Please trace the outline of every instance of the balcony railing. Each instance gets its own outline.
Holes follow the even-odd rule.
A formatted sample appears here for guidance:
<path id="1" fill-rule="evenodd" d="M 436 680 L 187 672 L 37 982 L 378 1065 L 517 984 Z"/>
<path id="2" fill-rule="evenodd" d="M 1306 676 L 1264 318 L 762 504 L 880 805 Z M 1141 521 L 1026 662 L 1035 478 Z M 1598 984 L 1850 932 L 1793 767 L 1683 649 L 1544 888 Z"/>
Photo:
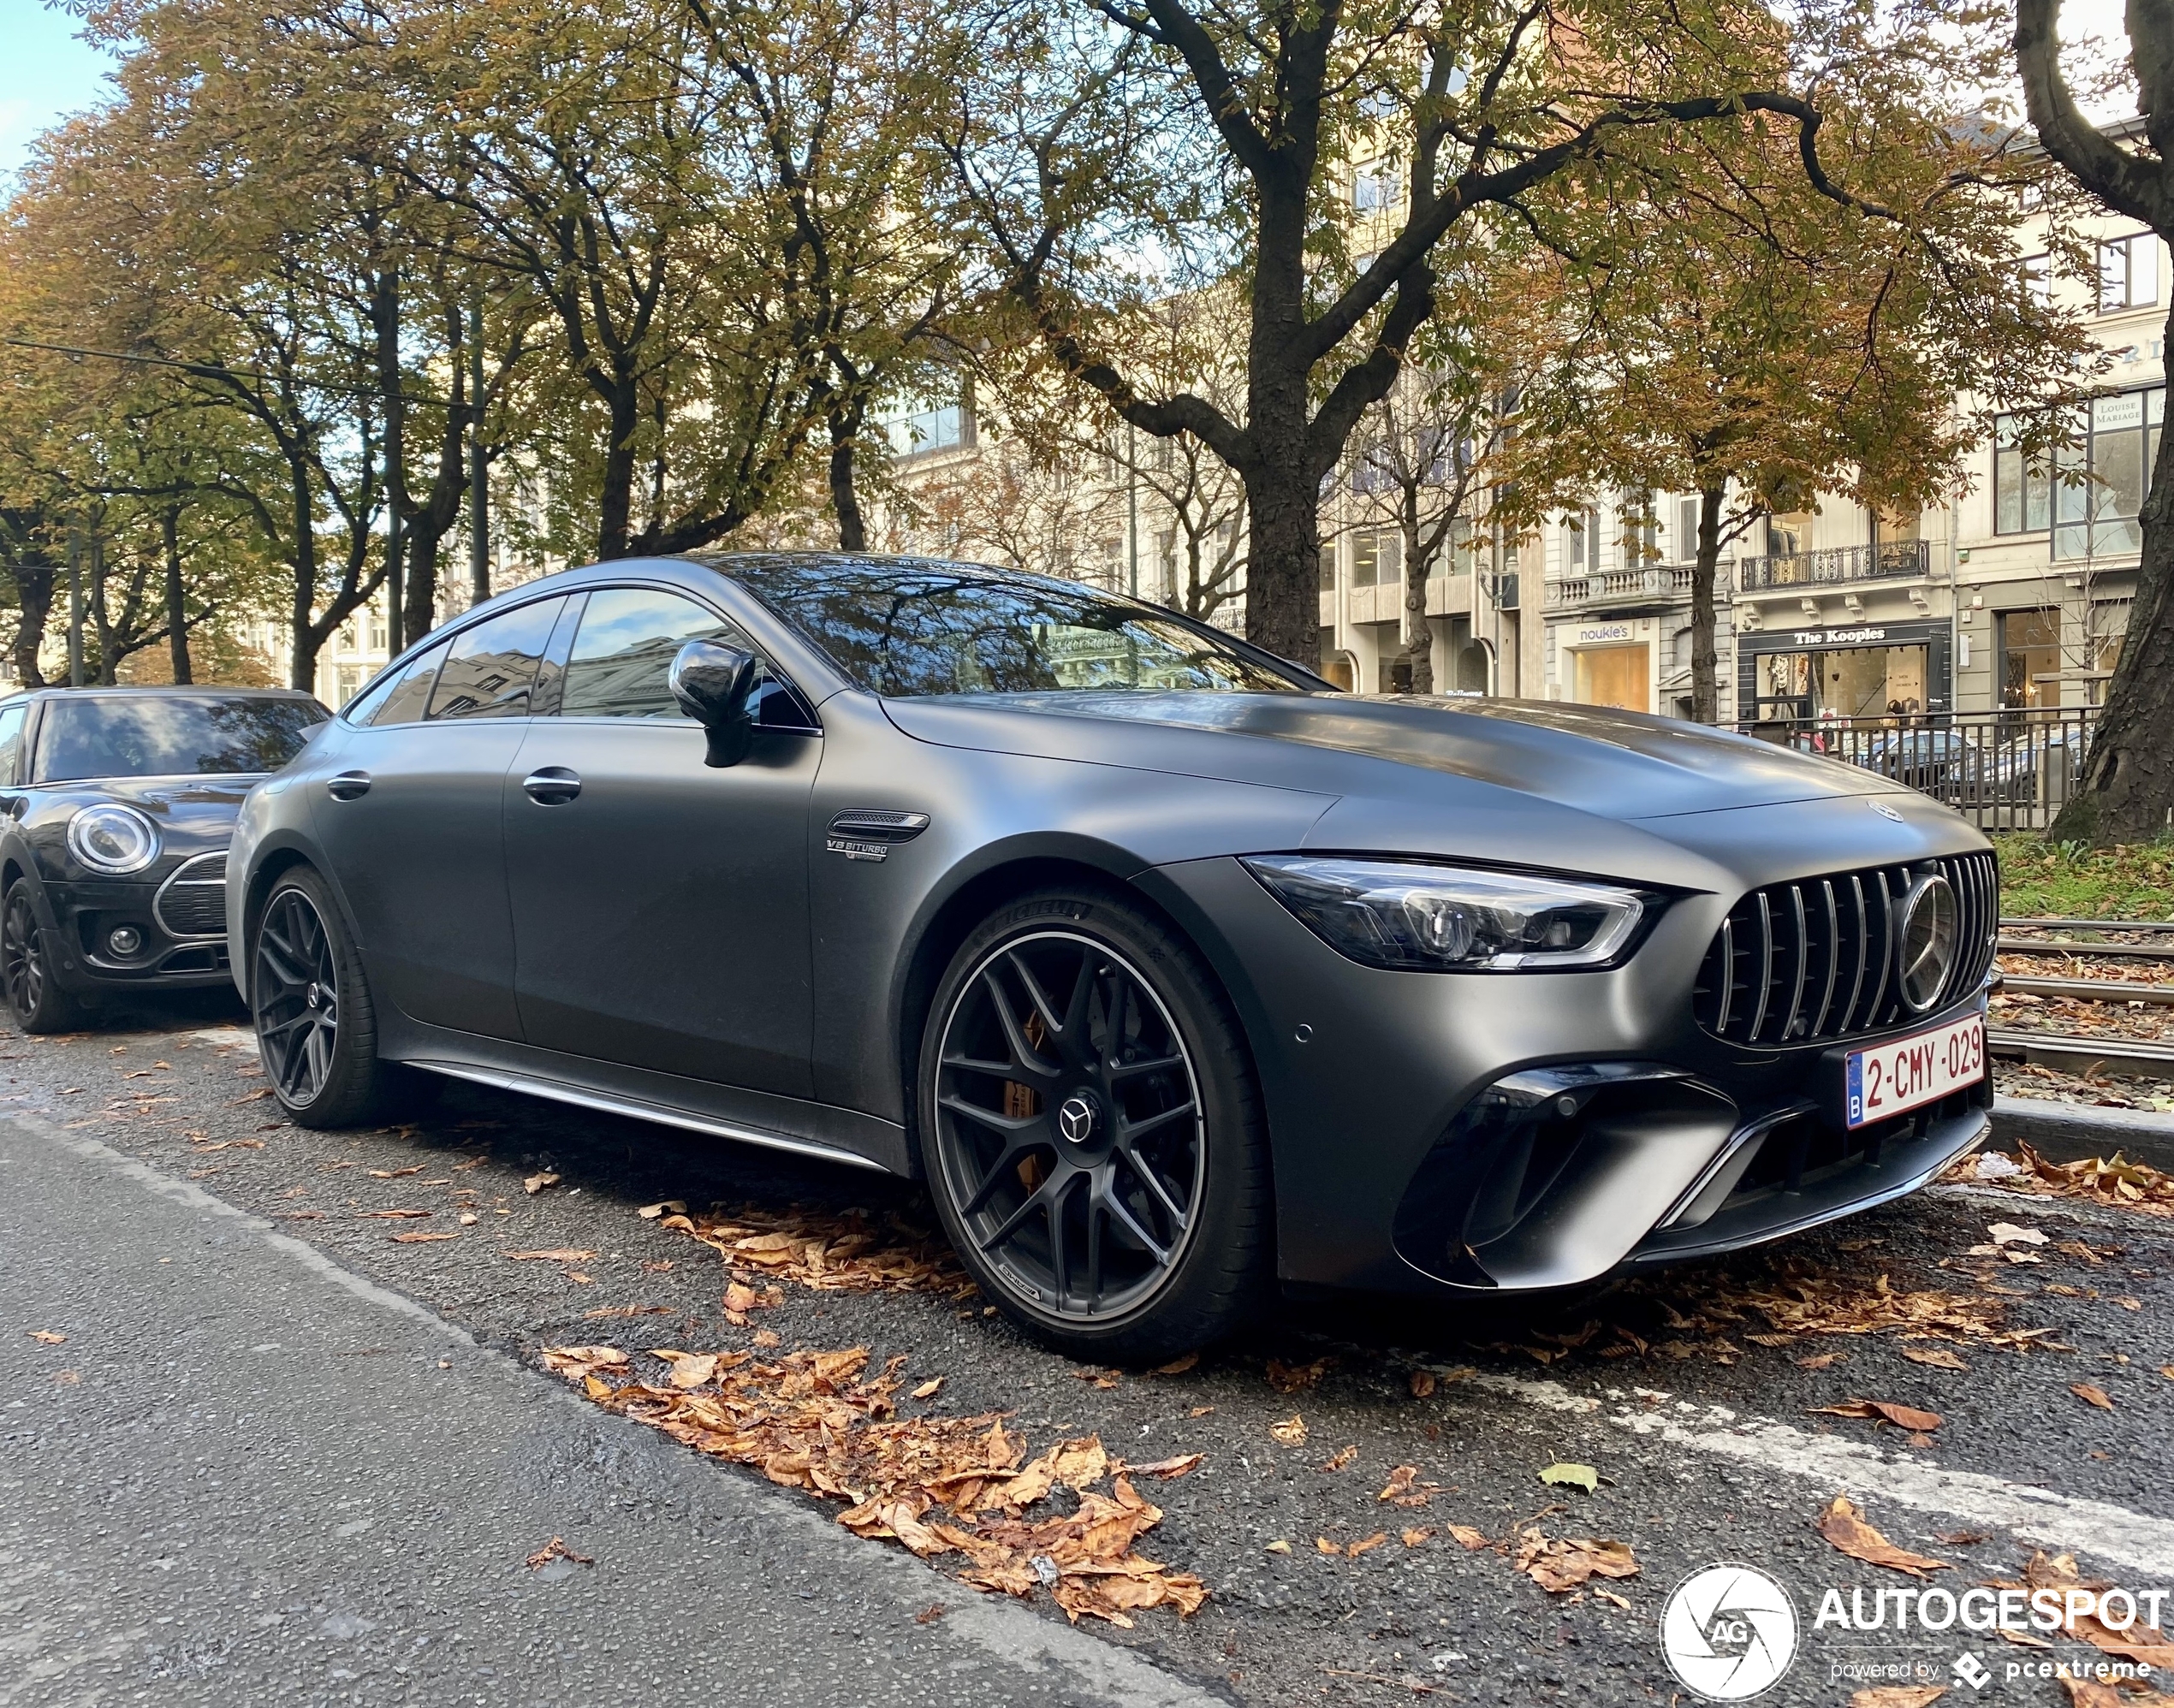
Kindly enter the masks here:
<path id="1" fill-rule="evenodd" d="M 1690 566 L 1653 566 L 1642 568 L 1602 572 L 1547 583 L 1547 602 L 1551 608 L 1633 602 L 1687 596 L 1692 589 L 1694 572 Z"/>
<path id="2" fill-rule="evenodd" d="M 1807 585 L 1924 576 L 1928 572 L 1929 546 L 1924 541 L 1892 541 L 1879 544 L 1744 558 L 1738 561 L 1737 589 L 1747 592 Z"/>

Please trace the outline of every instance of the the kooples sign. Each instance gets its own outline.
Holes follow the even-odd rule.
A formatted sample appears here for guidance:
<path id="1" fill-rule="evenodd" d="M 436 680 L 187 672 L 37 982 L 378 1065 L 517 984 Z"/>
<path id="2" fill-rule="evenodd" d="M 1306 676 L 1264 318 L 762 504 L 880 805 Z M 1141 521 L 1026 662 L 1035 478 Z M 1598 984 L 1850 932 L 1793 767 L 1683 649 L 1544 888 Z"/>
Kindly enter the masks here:
<path id="1" fill-rule="evenodd" d="M 2161 1622 L 2169 1590 L 2094 1589 L 2081 1586 L 2028 1588 L 1983 1586 L 1958 1592 L 1939 1587 L 1854 1587 L 1847 1592 L 1832 1586 L 1824 1592 L 1813 1627 L 1864 1631 L 1881 1630 L 1944 1632 L 1957 1628 L 1978 1633 L 2052 1633 L 2086 1617 L 2138 1643 L 2168 1644 Z"/>

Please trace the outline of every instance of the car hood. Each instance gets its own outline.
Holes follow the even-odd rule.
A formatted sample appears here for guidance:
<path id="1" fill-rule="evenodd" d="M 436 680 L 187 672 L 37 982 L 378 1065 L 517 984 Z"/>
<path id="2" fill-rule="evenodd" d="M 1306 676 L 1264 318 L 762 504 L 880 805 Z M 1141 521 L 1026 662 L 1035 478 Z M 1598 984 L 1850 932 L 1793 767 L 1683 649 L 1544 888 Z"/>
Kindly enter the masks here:
<path id="1" fill-rule="evenodd" d="M 1301 754 L 1342 753 L 1418 772 L 1446 774 L 1607 818 L 1626 821 L 1908 791 L 1868 771 L 1724 731 L 1640 714 L 1559 703 L 1314 694 L 1078 692 L 946 697 L 886 701 L 885 711 L 906 734 L 944 744 L 1087 761 L 1333 792 L 1380 793 L 1381 778 L 1304 762 Z"/>
<path id="2" fill-rule="evenodd" d="M 85 779 L 37 785 L 35 792 L 51 799 L 106 800 L 136 805 L 157 821 L 221 815 L 231 819 L 251 787 L 262 780 L 259 774 L 219 774 L 178 777 Z"/>

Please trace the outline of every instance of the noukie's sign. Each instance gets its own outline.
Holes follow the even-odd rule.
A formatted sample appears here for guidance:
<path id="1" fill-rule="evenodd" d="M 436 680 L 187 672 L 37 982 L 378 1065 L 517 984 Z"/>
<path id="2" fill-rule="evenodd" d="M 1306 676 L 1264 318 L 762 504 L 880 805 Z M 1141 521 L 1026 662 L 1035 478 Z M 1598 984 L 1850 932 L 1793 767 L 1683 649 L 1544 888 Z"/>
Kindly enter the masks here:
<path id="1" fill-rule="evenodd" d="M 1613 624 L 1599 626 L 1582 628 L 1576 632 L 1577 643 L 1581 645 L 1613 643 L 1630 641 L 1634 637 L 1629 624 Z"/>

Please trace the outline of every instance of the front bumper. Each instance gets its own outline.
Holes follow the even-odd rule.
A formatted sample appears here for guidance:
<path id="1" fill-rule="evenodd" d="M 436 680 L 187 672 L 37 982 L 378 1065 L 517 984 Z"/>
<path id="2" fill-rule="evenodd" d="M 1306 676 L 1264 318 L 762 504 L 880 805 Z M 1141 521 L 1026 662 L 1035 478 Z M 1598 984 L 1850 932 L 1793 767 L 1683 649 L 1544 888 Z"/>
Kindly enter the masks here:
<path id="1" fill-rule="evenodd" d="M 204 863 L 201 874 L 187 869 L 199 864 L 194 859 L 153 881 L 46 881 L 43 886 L 43 946 L 50 974 L 63 988 L 78 994 L 110 993 L 125 990 L 194 988 L 229 982 L 224 928 L 223 856 Z M 140 946 L 125 954 L 112 948 L 113 932 L 126 927 L 138 933 Z"/>
<path id="2" fill-rule="evenodd" d="M 1581 1284 L 1630 1267 L 1743 1248 L 1908 1194 L 1984 1141 L 1989 1130 L 1989 1079 L 1898 1121 L 1846 1136 L 1833 1113 L 1839 1070 L 1833 1044 L 1751 1048 L 1708 1036 L 1692 1020 L 1690 997 L 1702 959 L 1734 895 L 1682 895 L 1625 965 L 1597 972 L 1462 976 L 1376 971 L 1344 959 L 1291 916 L 1233 861 L 1200 861 L 1159 869 L 1138 881 L 1167 907 L 1214 962 L 1253 1043 L 1274 1163 L 1280 1274 L 1290 1282 L 1354 1290 L 1456 1295 Z M 1512 1137 L 1482 1106 L 1507 1094 L 1571 1097 L 1577 1106 L 1550 1130 Z M 1850 1048 L 1969 1013 L 1976 996 L 1899 1029 L 1849 1040 Z"/>

